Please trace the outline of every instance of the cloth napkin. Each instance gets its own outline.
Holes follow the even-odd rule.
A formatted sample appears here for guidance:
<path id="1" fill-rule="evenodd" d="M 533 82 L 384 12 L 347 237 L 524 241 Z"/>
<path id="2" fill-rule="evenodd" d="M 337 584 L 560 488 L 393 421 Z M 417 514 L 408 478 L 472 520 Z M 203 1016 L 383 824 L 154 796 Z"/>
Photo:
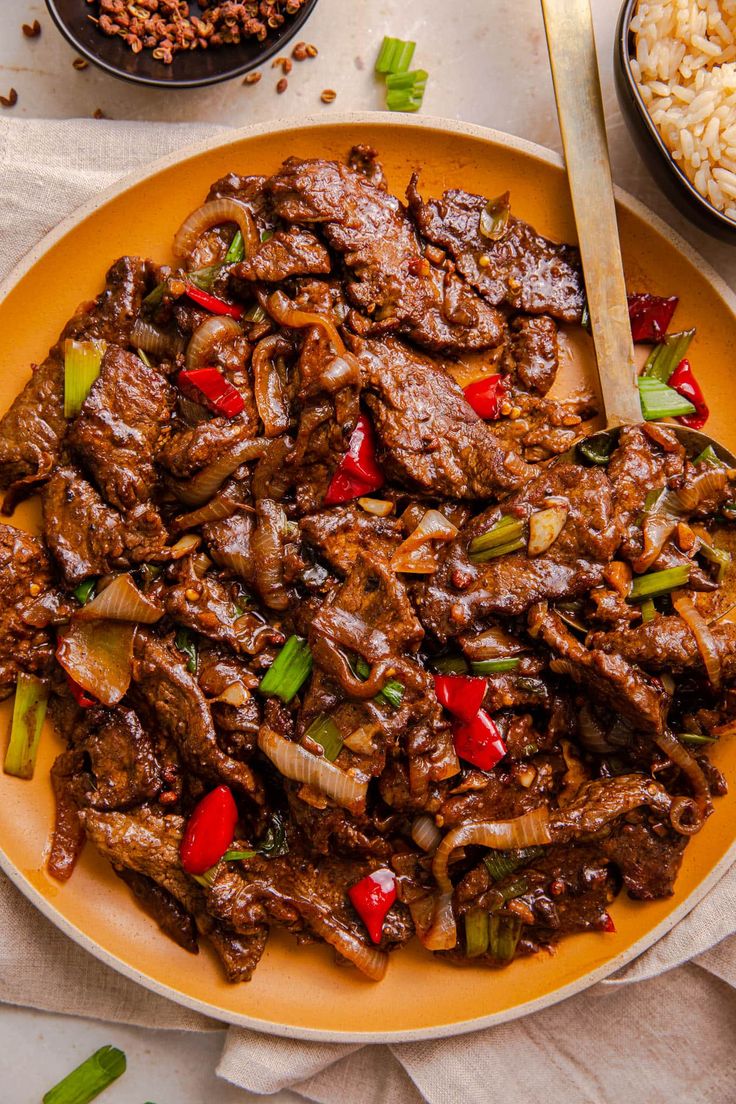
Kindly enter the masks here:
<path id="1" fill-rule="evenodd" d="M 656 1104 L 719 1104 L 736 1100 L 736 870 L 733 866 L 707 897 L 661 941 L 614 977 L 565 1002 L 521 1020 L 453 1039 L 387 1046 L 366 1046 L 299 1042 L 230 1027 L 217 1073 L 250 1093 L 273 1094 L 286 1087 L 320 1104 L 458 1104 L 514 1104 L 542 1098 L 550 1104 L 607 1104 L 627 1100 Z M 220 127 L 84 120 L 72 121 L 0 120 L 0 208 L 3 214 L 0 278 L 59 220 L 121 176 L 161 156 L 221 131 Z M 223 1025 L 152 994 L 111 970 L 61 934 L 0 874 L 0 1000 L 12 1004 L 159 1029 L 214 1030 Z"/>

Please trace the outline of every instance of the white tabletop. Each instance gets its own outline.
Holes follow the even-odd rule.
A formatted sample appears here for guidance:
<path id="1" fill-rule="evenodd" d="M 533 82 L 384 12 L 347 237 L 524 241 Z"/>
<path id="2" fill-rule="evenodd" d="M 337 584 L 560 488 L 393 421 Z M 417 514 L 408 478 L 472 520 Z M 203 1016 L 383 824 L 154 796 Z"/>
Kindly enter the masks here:
<path id="1" fill-rule="evenodd" d="M 416 39 L 415 63 L 430 72 L 423 112 L 483 124 L 559 149 L 560 145 L 538 0 L 359 0 L 321 0 L 301 36 L 319 47 L 318 58 L 295 64 L 285 95 L 274 91 L 280 72 L 266 66 L 260 84 L 244 87 L 240 80 L 193 92 L 143 89 L 115 80 L 92 67 L 80 72 L 71 67 L 75 54 L 59 35 L 40 0 L 0 0 L 0 95 L 14 87 L 19 95 L 14 116 L 66 118 L 91 115 L 99 107 L 111 118 L 213 122 L 236 126 L 280 116 L 383 107 L 381 89 L 371 70 L 383 34 Z M 100 1045 L 112 1042 L 126 1051 L 129 1069 L 124 1078 L 104 1094 L 105 1104 L 205 1104 L 242 1104 L 257 1099 L 215 1078 L 214 1071 L 222 1044 L 222 1033 L 199 1035 L 175 1032 L 153 1032 L 0 1006 L 0 1096 L 5 1104 L 36 1104 L 45 1090 Z M 736 287 L 736 250 L 718 243 L 691 227 L 664 199 L 637 156 L 620 114 L 613 89 L 612 66 L 613 35 L 620 0 L 593 0 L 611 154 L 617 183 L 643 200 L 694 244 L 732 285 Z M 40 38 L 24 38 L 20 25 L 36 18 L 43 25 Z M 329 87 L 337 92 L 334 108 L 320 103 L 320 92 Z M 291 1104 L 297 1099 L 288 1093 L 266 1098 L 274 1104 Z M 69 1012 L 74 1012 L 74 994 L 69 994 Z"/>

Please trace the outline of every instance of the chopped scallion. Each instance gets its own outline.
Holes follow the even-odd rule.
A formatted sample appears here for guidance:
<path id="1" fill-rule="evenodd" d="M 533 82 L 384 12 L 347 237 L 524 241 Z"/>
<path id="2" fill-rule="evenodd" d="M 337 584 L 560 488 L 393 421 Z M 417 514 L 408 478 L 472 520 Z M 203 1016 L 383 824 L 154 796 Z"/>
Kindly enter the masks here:
<path id="1" fill-rule="evenodd" d="M 507 515 L 499 519 L 488 531 L 472 539 L 468 547 L 469 558 L 474 562 L 482 562 L 509 550 L 508 546 L 516 544 L 520 541 L 522 547 L 524 542 L 524 522 L 520 519 Z"/>
<path id="2" fill-rule="evenodd" d="M 106 342 L 95 340 L 86 341 L 67 339 L 64 344 L 64 418 L 72 418 L 78 415 L 91 387 L 99 375 Z"/>
<path id="3" fill-rule="evenodd" d="M 677 735 L 680 742 L 695 746 L 699 746 L 711 744 L 717 742 L 717 737 L 710 736 L 696 733 L 678 733 Z"/>
<path id="4" fill-rule="evenodd" d="M 382 43 L 375 65 L 375 72 L 380 75 L 388 75 L 406 72 L 411 64 L 415 48 L 415 42 L 408 40 L 402 40 L 398 38 L 385 36 Z"/>
<path id="5" fill-rule="evenodd" d="M 489 941 L 489 916 L 487 912 L 481 909 L 472 909 L 465 913 L 464 919 L 465 923 L 465 933 L 466 955 L 469 958 L 477 957 L 487 952 Z"/>
<path id="6" fill-rule="evenodd" d="M 510 962 L 515 953 L 521 933 L 522 921 L 517 915 L 493 914 L 490 919 L 489 928 L 489 950 L 497 960 L 502 963 Z"/>
<path id="7" fill-rule="evenodd" d="M 260 239 L 261 243 L 264 243 L 271 239 L 274 235 L 274 230 L 263 230 L 260 235 Z"/>
<path id="8" fill-rule="evenodd" d="M 143 362 L 146 367 L 151 368 L 153 367 L 152 363 L 149 358 L 146 352 L 143 349 L 139 348 L 136 350 L 138 358 Z"/>
<path id="9" fill-rule="evenodd" d="M 397 680 L 389 679 L 384 685 L 383 689 L 376 695 L 375 701 L 383 701 L 397 708 L 401 705 L 405 689 L 404 685 Z M 357 676 L 364 681 L 369 677 L 371 670 L 370 665 L 362 657 L 358 657 L 355 663 L 354 668 Z"/>
<path id="10" fill-rule="evenodd" d="M 118 1048 L 108 1045 L 99 1049 L 43 1096 L 43 1104 L 88 1104 L 126 1071 L 126 1055 Z"/>
<path id="11" fill-rule="evenodd" d="M 86 604 L 94 594 L 97 582 L 96 578 L 88 578 L 78 585 L 73 593 L 75 597 L 81 605 Z"/>
<path id="12" fill-rule="evenodd" d="M 690 565 L 688 564 L 640 575 L 633 580 L 628 597 L 630 601 L 641 601 L 647 598 L 655 598 L 668 594 L 673 590 L 686 585 L 689 579 L 690 571 Z"/>
<path id="13" fill-rule="evenodd" d="M 658 420 L 663 418 L 689 415 L 696 412 L 695 406 L 673 389 L 656 377 L 641 376 L 638 381 L 643 418 L 648 421 Z"/>
<path id="14" fill-rule="evenodd" d="M 707 463 L 715 467 L 719 467 L 728 466 L 719 458 L 712 445 L 709 445 L 695 458 L 694 463 Z"/>
<path id="15" fill-rule="evenodd" d="M 489 674 L 500 673 L 512 670 L 519 666 L 520 662 L 520 658 L 505 658 L 489 659 L 471 662 L 471 668 L 474 673 L 479 674 Z"/>
<path id="16" fill-rule="evenodd" d="M 461 674 L 467 672 L 468 668 L 467 662 L 462 656 L 450 655 L 436 657 L 432 661 L 433 667 L 438 673 L 449 674 Z"/>
<path id="17" fill-rule="evenodd" d="M 167 286 L 166 280 L 156 286 L 151 292 L 146 295 L 142 302 L 143 306 L 154 308 L 160 305 L 164 297 Z"/>
<path id="18" fill-rule="evenodd" d="M 343 747 L 343 741 L 338 728 L 333 719 L 326 715 L 321 714 L 309 725 L 304 736 L 314 741 L 323 748 L 324 756 L 328 761 L 335 761 Z"/>
<path id="19" fill-rule="evenodd" d="M 289 849 L 284 819 L 281 813 L 277 811 L 272 816 L 270 825 L 264 835 L 255 845 L 257 852 L 271 858 L 279 857 L 288 853 Z"/>
<path id="20" fill-rule="evenodd" d="M 702 555 L 706 560 L 717 565 L 717 569 L 716 579 L 718 583 L 722 583 L 731 565 L 732 557 L 728 551 L 721 549 L 709 544 L 701 539 L 698 549 L 698 553 Z"/>
<path id="21" fill-rule="evenodd" d="M 224 259 L 224 264 L 233 264 L 242 261 L 244 257 L 244 241 L 242 233 L 238 228 L 233 238 Z"/>
<path id="22" fill-rule="evenodd" d="M 197 288 L 203 291 L 211 292 L 215 281 L 222 270 L 222 264 L 213 264 L 187 274 L 187 280 Z"/>
<path id="23" fill-rule="evenodd" d="M 43 724 L 46 712 L 48 697 L 48 690 L 40 680 L 34 676 L 22 672 L 18 675 L 10 737 L 4 764 L 5 773 L 15 777 L 26 779 L 32 778 Z"/>
<path id="24" fill-rule="evenodd" d="M 235 850 L 227 850 L 222 857 L 222 861 L 235 861 L 253 858 L 257 853 L 253 850 Z"/>
<path id="25" fill-rule="evenodd" d="M 494 912 L 501 908 L 509 901 L 521 896 L 529 890 L 529 884 L 527 880 L 522 877 L 494 890 L 492 896 L 495 898 L 490 911 Z"/>
<path id="26" fill-rule="evenodd" d="M 661 342 L 654 347 L 647 360 L 644 369 L 644 376 L 657 379 L 666 384 L 677 366 L 684 357 L 695 334 L 695 329 L 665 335 Z"/>
<path id="27" fill-rule="evenodd" d="M 243 320 L 255 324 L 261 324 L 266 318 L 266 313 L 262 307 L 258 304 L 255 304 L 243 314 Z"/>
<path id="28" fill-rule="evenodd" d="M 188 657 L 186 666 L 188 671 L 193 674 L 197 673 L 198 657 L 197 646 L 186 629 L 182 629 L 177 632 L 175 639 L 175 646 Z"/>
<path id="29" fill-rule="evenodd" d="M 652 598 L 646 598 L 641 604 L 641 611 L 642 623 L 647 623 L 653 620 L 656 616 L 656 608 Z"/>
<path id="30" fill-rule="evenodd" d="M 492 879 L 496 882 L 500 881 L 543 854 L 544 849 L 540 847 L 530 847 L 523 849 L 514 849 L 502 851 L 498 850 L 492 850 L 484 857 L 484 862 Z"/>
<path id="31" fill-rule="evenodd" d="M 416 70 L 409 72 L 402 71 L 386 76 L 386 86 L 389 91 L 406 91 L 412 93 L 416 93 L 419 88 L 424 89 L 428 75 L 427 71 L 423 70 Z"/>
<path id="32" fill-rule="evenodd" d="M 311 652 L 305 640 L 293 634 L 285 643 L 261 681 L 259 690 L 262 694 L 278 696 L 286 705 L 292 700 L 311 673 L 312 665 L 312 657 Z"/>

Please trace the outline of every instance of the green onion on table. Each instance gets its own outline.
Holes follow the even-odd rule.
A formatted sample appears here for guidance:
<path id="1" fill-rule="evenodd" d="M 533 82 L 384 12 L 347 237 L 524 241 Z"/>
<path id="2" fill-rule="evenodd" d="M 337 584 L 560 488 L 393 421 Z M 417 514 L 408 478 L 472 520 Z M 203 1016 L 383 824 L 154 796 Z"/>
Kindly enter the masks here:
<path id="1" fill-rule="evenodd" d="M 99 1049 L 44 1095 L 42 1104 L 88 1104 L 99 1096 L 105 1089 L 122 1075 L 126 1069 L 126 1058 L 124 1053 L 110 1044 Z"/>

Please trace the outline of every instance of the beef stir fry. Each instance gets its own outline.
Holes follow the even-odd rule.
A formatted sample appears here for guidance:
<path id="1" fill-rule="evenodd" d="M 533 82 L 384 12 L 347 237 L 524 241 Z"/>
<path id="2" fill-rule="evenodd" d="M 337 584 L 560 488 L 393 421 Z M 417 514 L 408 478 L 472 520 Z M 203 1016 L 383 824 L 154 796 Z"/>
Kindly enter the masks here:
<path id="1" fill-rule="evenodd" d="M 131 256 L 116 260 L 96 301 L 83 304 L 0 423 L 0 480 L 8 513 L 22 496 L 40 494 L 44 520 L 40 536 L 0 526 L 0 694 L 18 693 L 7 769 L 28 777 L 46 703 L 64 747 L 51 770 L 57 808 L 48 869 L 61 882 L 69 878 L 86 841 L 100 851 L 162 930 L 190 954 L 206 939 L 232 982 L 250 979 L 274 924 L 288 928 L 300 942 L 322 941 L 375 981 L 385 973 L 389 953 L 413 937 L 447 959 L 499 966 L 552 945 L 568 932 L 611 932 L 609 905 L 622 889 L 641 901 L 670 895 L 686 845 L 726 788 L 706 749 L 736 726 L 736 627 L 726 622 L 735 474 L 710 454 L 689 458 L 664 424 L 649 422 L 623 429 L 603 452 L 577 445 L 595 408 L 590 396 L 548 397 L 558 368 L 560 327 L 581 323 L 585 300 L 577 251 L 545 239 L 499 201 L 455 189 L 426 200 L 414 176 L 404 204 L 390 193 L 374 150 L 358 148 L 343 163 L 288 159 L 273 177 L 228 175 L 175 234 L 173 268 Z"/>

